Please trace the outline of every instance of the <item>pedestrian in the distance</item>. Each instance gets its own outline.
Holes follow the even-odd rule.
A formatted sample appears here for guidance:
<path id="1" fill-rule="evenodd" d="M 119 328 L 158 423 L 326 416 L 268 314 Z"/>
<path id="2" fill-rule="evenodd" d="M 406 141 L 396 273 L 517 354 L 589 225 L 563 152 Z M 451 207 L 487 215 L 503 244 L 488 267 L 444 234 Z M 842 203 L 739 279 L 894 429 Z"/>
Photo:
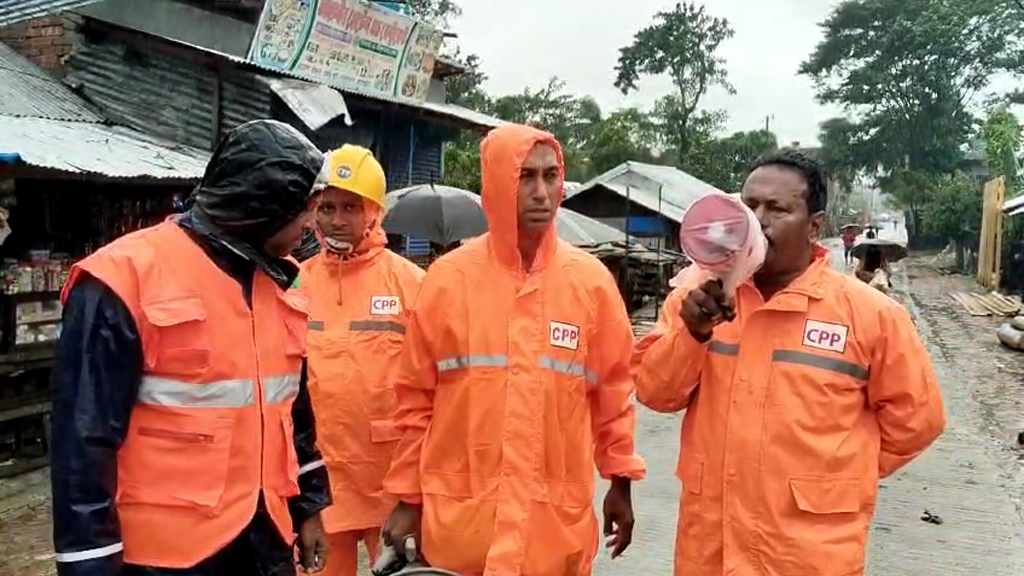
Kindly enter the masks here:
<path id="1" fill-rule="evenodd" d="M 765 575 L 862 575 L 867 534 L 874 510 L 878 482 L 921 454 L 940 434 L 946 424 L 939 387 L 927 353 L 905 308 L 852 276 L 832 270 L 830 252 L 817 243 L 826 207 L 826 176 L 816 161 L 795 150 L 783 150 L 757 160 L 742 189 L 742 199 L 758 218 L 770 244 L 763 267 L 731 297 L 714 281 L 679 287 L 667 299 L 655 329 L 638 343 L 634 360 L 638 400 L 660 413 L 684 411 L 678 472 L 682 487 L 674 571 L 678 576 Z M 735 320 L 725 321 L 727 308 L 734 308 Z"/>
<path id="2" fill-rule="evenodd" d="M 384 216 L 386 183 L 384 170 L 368 149 L 348 144 L 328 154 L 327 188 L 322 192 L 316 213 L 321 252 L 303 263 L 298 285 L 309 297 L 309 386 L 318 429 L 318 443 L 324 455 L 335 503 L 322 513 L 331 551 L 323 576 L 356 576 L 360 541 L 366 547 L 371 563 L 376 559 L 381 527 L 397 500 L 383 491 L 383 483 L 398 437 L 391 418 L 394 407 L 393 385 L 410 309 L 425 272 L 410 261 L 386 249 L 387 238 L 381 224 Z"/>
<path id="3" fill-rule="evenodd" d="M 848 227 L 843 229 L 841 234 L 844 248 L 845 265 L 850 266 L 852 262 L 852 251 L 855 244 L 858 233 L 855 227 Z"/>
<path id="4" fill-rule="evenodd" d="M 397 426 L 403 435 L 384 487 L 401 500 L 385 525 L 385 541 L 403 551 L 407 537 L 415 538 L 428 564 L 467 575 L 589 576 L 597 548 L 599 526 L 594 514 L 595 469 L 611 483 L 603 505 L 604 531 L 614 558 L 631 543 L 633 523 L 630 484 L 644 476 L 644 461 L 634 453 L 633 385 L 629 370 L 632 327 L 610 272 L 597 259 L 557 238 L 554 218 L 563 196 L 563 163 L 560 146 L 551 134 L 521 125 L 507 125 L 491 131 L 481 144 L 483 205 L 490 232 L 441 257 L 429 269 L 409 321 L 401 369 L 395 381 Z"/>
<path id="5" fill-rule="evenodd" d="M 315 195 L 322 186 L 323 154 L 296 129 L 275 121 L 254 121 L 232 129 L 218 145 L 186 213 L 116 240 L 75 265 L 63 293 L 63 327 L 53 372 L 52 491 L 57 571 L 59 576 L 293 576 L 295 533 L 303 568 L 314 571 L 321 569 L 327 552 L 319 514 L 330 502 L 327 473 L 316 446 L 316 431 L 306 383 L 305 341 L 307 318 L 305 298 L 290 288 L 300 269 L 288 256 L 312 223 Z"/>

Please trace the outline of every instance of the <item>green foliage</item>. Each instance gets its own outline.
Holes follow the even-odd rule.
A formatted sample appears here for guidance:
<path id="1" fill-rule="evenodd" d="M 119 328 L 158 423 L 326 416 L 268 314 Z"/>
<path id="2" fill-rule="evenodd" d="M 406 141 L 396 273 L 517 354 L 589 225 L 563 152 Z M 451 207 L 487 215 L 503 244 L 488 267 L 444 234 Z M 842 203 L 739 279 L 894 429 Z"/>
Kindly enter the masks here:
<path id="1" fill-rule="evenodd" d="M 740 192 L 749 168 L 758 157 L 767 152 L 774 150 L 778 147 L 776 136 L 771 131 L 759 130 L 747 132 L 737 132 L 727 137 L 719 139 L 712 139 L 700 146 L 700 153 L 697 159 L 699 163 L 693 167 L 692 174 L 726 192 Z"/>
<path id="2" fill-rule="evenodd" d="M 962 245 L 977 238 L 980 230 L 983 198 L 980 184 L 976 180 L 961 172 L 951 175 L 931 178 L 931 189 L 923 210 L 922 221 L 926 233 L 953 240 Z"/>
<path id="3" fill-rule="evenodd" d="M 1022 128 L 1017 119 L 1013 114 L 1004 108 L 992 112 L 983 125 L 981 132 L 985 144 L 986 164 L 992 174 L 1007 176 L 1008 182 L 1014 182 L 1016 174 L 1015 156 L 1021 145 Z"/>
<path id="4" fill-rule="evenodd" d="M 462 13 L 461 8 L 452 0 L 405 0 L 414 16 L 422 20 L 440 28 L 446 28 L 452 20 L 459 17 Z"/>
<path id="5" fill-rule="evenodd" d="M 693 146 L 702 136 L 692 123 L 701 99 L 711 86 L 720 86 L 731 93 L 736 92 L 729 82 L 724 59 L 715 54 L 722 43 L 733 36 L 734 32 L 727 20 L 710 16 L 701 5 L 691 1 L 676 4 L 673 10 L 656 13 L 653 24 L 636 33 L 632 44 L 620 49 L 615 86 L 625 94 L 637 90 L 641 76 L 666 74 L 671 77 L 677 93 L 662 98 L 656 106 L 655 113 L 663 126 L 663 132 L 669 144 L 676 152 L 678 161 L 685 162 Z"/>
<path id="6" fill-rule="evenodd" d="M 627 108 L 613 112 L 590 128 L 590 138 L 587 144 L 591 177 L 601 174 L 627 161 L 654 162 L 655 158 L 652 148 L 660 139 L 657 123 L 651 116 L 636 108 Z"/>
<path id="7" fill-rule="evenodd" d="M 823 24 L 825 38 L 799 70 L 815 80 L 820 101 L 845 105 L 857 118 L 843 128 L 848 137 L 850 157 L 870 172 L 880 167 L 887 171 L 907 169 L 937 174 L 950 173 L 961 163 L 961 146 L 969 138 L 974 120 L 969 110 L 973 97 L 987 86 L 993 73 L 1007 68 L 1020 52 L 1020 23 L 1005 17 L 1004 3 L 996 0 L 974 0 L 958 2 L 927 0 L 848 0 L 837 7 Z"/>

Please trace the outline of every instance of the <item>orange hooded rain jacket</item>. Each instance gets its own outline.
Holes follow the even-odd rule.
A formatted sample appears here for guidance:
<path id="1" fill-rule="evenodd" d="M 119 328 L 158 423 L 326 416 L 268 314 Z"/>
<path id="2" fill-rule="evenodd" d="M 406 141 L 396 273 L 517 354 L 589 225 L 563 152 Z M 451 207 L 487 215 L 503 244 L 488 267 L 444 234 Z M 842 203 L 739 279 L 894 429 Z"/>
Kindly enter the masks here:
<path id="1" fill-rule="evenodd" d="M 397 501 L 383 491 L 382 485 L 398 436 L 391 419 L 394 406 L 393 382 L 406 330 L 408 314 L 425 272 L 411 262 L 386 249 L 386 238 L 379 213 L 369 235 L 350 257 L 342 257 L 323 248 L 321 253 L 302 264 L 299 283 L 309 297 L 308 365 L 309 389 L 316 417 L 318 444 L 328 469 L 334 504 L 322 513 L 325 531 L 331 533 L 380 527 Z M 380 209 L 367 200 L 367 209 Z"/>
<path id="2" fill-rule="evenodd" d="M 736 293 L 737 319 L 717 326 L 710 341 L 700 345 L 687 331 L 679 314 L 690 286 L 680 286 L 668 297 L 655 330 L 638 343 L 634 360 L 638 400 L 660 413 L 685 410 L 677 474 L 683 484 L 675 554 L 675 574 L 688 576 L 757 575 L 772 576 L 843 576 L 863 574 L 865 540 L 874 509 L 878 481 L 919 455 L 938 437 L 946 424 L 940 392 L 928 355 L 907 312 L 899 304 L 861 282 L 831 269 L 829 252 L 817 246 L 814 264 L 800 277 L 766 303 L 751 282 L 741 285 Z"/>
<path id="3" fill-rule="evenodd" d="M 407 502 L 423 502 L 422 551 L 431 565 L 469 575 L 510 576 L 563 576 L 589 574 L 599 539 L 594 509 L 594 465 L 603 477 L 643 478 L 645 464 L 634 452 L 633 434 L 635 417 L 629 366 L 632 336 L 630 323 L 612 276 L 597 259 L 559 240 L 553 224 L 544 238 L 532 269 L 524 270 L 517 246 L 517 195 L 521 166 L 532 147 L 540 142 L 554 147 L 561 163 L 561 149 L 552 135 L 525 126 L 509 125 L 493 130 L 482 143 L 483 203 L 491 231 L 444 256 L 429 269 L 409 325 L 401 372 L 396 382 L 396 424 L 403 435 L 384 487 Z"/>

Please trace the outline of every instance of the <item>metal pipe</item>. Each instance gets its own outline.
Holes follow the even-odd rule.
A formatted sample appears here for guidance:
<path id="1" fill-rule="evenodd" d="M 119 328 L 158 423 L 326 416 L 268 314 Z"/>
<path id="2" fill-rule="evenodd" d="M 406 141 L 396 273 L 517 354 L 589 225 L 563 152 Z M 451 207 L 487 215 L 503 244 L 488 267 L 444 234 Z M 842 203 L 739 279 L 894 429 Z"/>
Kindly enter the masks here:
<path id="1" fill-rule="evenodd" d="M 662 289 L 664 276 L 663 273 L 663 265 L 661 259 L 662 253 L 662 249 L 665 239 L 663 235 L 658 237 L 657 255 L 658 287 L 655 293 L 655 317 L 656 319 L 661 306 L 660 291 Z M 662 211 L 663 185 L 659 185 L 658 194 L 658 217 L 659 229 L 664 221 Z"/>

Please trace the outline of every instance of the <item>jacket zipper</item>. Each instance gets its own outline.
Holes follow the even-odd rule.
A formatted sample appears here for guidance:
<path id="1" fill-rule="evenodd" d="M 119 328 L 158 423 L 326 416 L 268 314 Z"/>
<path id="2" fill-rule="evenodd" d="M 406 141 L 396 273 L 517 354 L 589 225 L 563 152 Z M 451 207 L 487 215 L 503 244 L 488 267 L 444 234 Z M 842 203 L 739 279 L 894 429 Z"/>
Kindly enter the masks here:
<path id="1" fill-rule="evenodd" d="M 250 316 L 252 332 L 252 342 L 254 354 L 254 362 L 256 367 L 255 380 L 257 384 L 255 392 L 256 394 L 256 401 L 260 422 L 260 437 L 259 441 L 260 453 L 259 484 L 263 493 L 266 489 L 264 484 L 265 460 L 265 447 L 266 425 L 264 413 L 264 386 L 261 375 L 257 334 L 255 319 L 254 304 L 250 305 Z M 253 292 L 255 290 L 256 277 L 254 278 Z"/>

